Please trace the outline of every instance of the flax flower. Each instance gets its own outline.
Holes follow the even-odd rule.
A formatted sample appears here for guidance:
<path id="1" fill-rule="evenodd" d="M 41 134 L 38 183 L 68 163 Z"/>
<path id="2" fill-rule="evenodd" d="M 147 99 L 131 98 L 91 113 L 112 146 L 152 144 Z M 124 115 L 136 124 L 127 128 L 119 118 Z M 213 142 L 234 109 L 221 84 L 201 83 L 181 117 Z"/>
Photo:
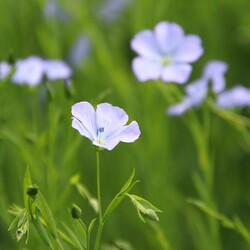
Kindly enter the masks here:
<path id="1" fill-rule="evenodd" d="M 134 59 L 132 63 L 132 68 L 136 77 L 140 81 L 154 80 L 161 79 L 165 82 L 173 82 L 181 84 L 186 82 L 188 79 L 192 70 L 191 63 L 195 62 L 203 53 L 203 48 L 201 44 L 201 39 L 196 35 L 185 35 L 183 29 L 178 24 L 170 22 L 160 22 L 155 27 L 153 31 L 149 30 L 144 30 L 135 35 L 131 42 L 131 48 L 140 55 Z"/>
<path id="2" fill-rule="evenodd" d="M 250 106 L 250 89 L 240 85 L 239 85 L 225 91 L 218 95 L 217 100 L 217 105 L 224 108 L 228 108 L 239 107 Z"/>
<path id="3" fill-rule="evenodd" d="M 91 104 L 87 102 L 80 102 L 72 105 L 72 127 L 76 129 L 83 136 L 87 137 L 95 146 L 109 150 L 112 150 L 120 141 L 129 143 L 134 141 L 138 138 L 140 134 L 140 130 L 138 125 L 136 121 L 132 121 L 129 125 L 125 125 L 128 121 L 128 116 L 124 110 L 118 107 L 113 106 L 108 103 L 103 103 L 99 104 L 95 110 Z"/>
<path id="4" fill-rule="evenodd" d="M 205 65 L 202 76 L 197 80 L 187 85 L 186 89 L 186 95 L 181 102 L 169 107 L 167 111 L 169 115 L 177 116 L 182 114 L 190 108 L 197 106 L 204 101 L 208 94 L 209 90 L 209 82 L 211 82 L 211 91 L 216 94 L 217 94 L 224 90 L 225 86 L 225 79 L 224 75 L 227 70 L 227 66 L 224 62 L 218 61 L 211 61 Z"/>

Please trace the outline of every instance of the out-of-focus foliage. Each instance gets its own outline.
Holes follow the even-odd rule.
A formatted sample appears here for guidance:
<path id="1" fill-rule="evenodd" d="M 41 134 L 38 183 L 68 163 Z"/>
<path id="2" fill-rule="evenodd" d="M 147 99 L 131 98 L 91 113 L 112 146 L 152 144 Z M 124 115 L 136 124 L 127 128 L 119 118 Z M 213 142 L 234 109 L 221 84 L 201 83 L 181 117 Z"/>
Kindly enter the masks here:
<path id="1" fill-rule="evenodd" d="M 0 82 L 0 235 L 1 249 L 26 249 L 24 241 L 17 242 L 7 230 L 13 218 L 8 212 L 9 206 L 14 203 L 23 207 L 22 184 L 27 165 L 33 180 L 39 187 L 46 199 L 59 226 L 64 227 L 59 221 L 68 221 L 68 208 L 75 202 L 82 210 L 83 218 L 89 224 L 95 213 L 89 205 L 89 201 L 82 198 L 70 180 L 77 172 L 92 195 L 96 196 L 95 175 L 95 153 L 89 141 L 78 134 L 71 126 L 71 106 L 78 101 L 86 100 L 94 105 L 105 101 L 124 108 L 129 115 L 131 121 L 136 119 L 142 132 L 139 140 L 130 145 L 123 143 L 111 152 L 105 151 L 101 153 L 101 184 L 103 196 L 103 207 L 107 206 L 131 172 L 135 167 L 137 178 L 142 181 L 134 187 L 139 196 L 146 197 L 162 211 L 159 215 L 159 222 L 148 225 L 138 220 L 136 212 L 128 199 L 124 199 L 105 226 L 105 231 L 102 239 L 105 247 L 117 242 L 128 242 L 128 249 L 144 250 L 163 249 L 195 249 L 199 250 L 224 249 L 249 249 L 248 243 L 241 234 L 220 225 L 216 218 L 211 217 L 188 202 L 189 197 L 201 199 L 203 174 L 200 167 L 202 149 L 197 147 L 192 130 L 192 122 L 178 117 L 170 117 L 166 115 L 167 101 L 154 82 L 139 83 L 131 71 L 131 61 L 135 55 L 130 48 L 130 41 L 135 34 L 143 29 L 151 29 L 160 21 L 164 20 L 176 22 L 189 34 L 198 34 L 203 41 L 204 55 L 194 64 L 191 79 L 197 79 L 205 63 L 209 60 L 217 59 L 227 62 L 230 67 L 226 76 L 228 86 L 233 86 L 239 83 L 250 87 L 249 59 L 250 55 L 250 2 L 246 0 L 183 1 L 179 0 L 137 0 L 123 1 L 123 6 L 114 14 L 112 9 L 108 18 L 100 12 L 106 1 L 69 0 L 0 0 L 0 61 L 12 61 L 34 55 L 47 59 L 62 59 L 73 68 L 70 89 L 62 80 L 52 81 L 46 80 L 35 88 L 13 84 L 10 79 Z M 250 168 L 250 142 L 249 121 L 241 123 L 239 117 L 201 106 L 193 111 L 204 126 L 206 145 L 209 152 L 210 162 L 214 165 L 213 182 L 209 191 L 213 199 L 213 209 L 227 218 L 241 218 L 237 221 L 250 230 L 250 188 L 249 184 Z M 44 249 L 44 245 L 37 244 L 39 237 L 31 227 L 28 249 Z M 83 43 L 78 52 L 72 53 L 72 46 L 83 36 Z M 250 116 L 249 108 L 234 111 L 246 117 Z M 74 53 L 78 55 L 75 63 L 72 57 Z M 82 60 L 78 57 L 82 53 Z"/>

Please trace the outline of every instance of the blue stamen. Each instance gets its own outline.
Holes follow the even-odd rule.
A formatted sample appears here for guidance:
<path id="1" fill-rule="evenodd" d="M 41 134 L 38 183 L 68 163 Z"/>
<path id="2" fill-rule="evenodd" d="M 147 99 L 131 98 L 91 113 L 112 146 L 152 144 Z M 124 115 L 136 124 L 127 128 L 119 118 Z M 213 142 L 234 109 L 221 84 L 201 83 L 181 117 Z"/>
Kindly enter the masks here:
<path id="1" fill-rule="evenodd" d="M 104 128 L 102 127 L 101 126 L 98 130 L 99 134 L 100 133 L 104 132 Z"/>

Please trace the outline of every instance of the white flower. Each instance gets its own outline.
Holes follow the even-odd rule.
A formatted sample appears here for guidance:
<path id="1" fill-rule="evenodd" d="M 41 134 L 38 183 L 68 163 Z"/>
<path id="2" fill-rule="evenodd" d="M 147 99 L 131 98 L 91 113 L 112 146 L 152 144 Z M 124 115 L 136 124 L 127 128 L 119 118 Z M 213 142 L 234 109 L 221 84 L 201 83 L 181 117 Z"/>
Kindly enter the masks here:
<path id="1" fill-rule="evenodd" d="M 203 53 L 203 49 L 201 43 L 201 39 L 196 35 L 185 35 L 183 29 L 178 24 L 169 22 L 161 22 L 155 26 L 154 31 L 148 30 L 144 30 L 135 35 L 131 42 L 132 49 L 140 55 L 134 59 L 132 63 L 132 67 L 135 74 L 139 81 L 143 81 L 161 79 L 166 82 L 185 83 L 188 79 L 192 70 L 191 63 L 195 62 Z"/>
<path id="2" fill-rule="evenodd" d="M 129 125 L 125 125 L 128 121 L 128 116 L 124 110 L 118 107 L 113 106 L 107 103 L 103 103 L 98 105 L 95 112 L 93 107 L 90 103 L 86 102 L 80 102 L 72 105 L 72 114 L 73 118 L 72 123 L 72 127 L 79 131 L 79 133 L 87 138 L 92 141 L 93 145 L 110 150 L 112 150 L 120 141 L 130 143 L 128 142 L 133 142 L 138 138 L 140 134 L 140 130 L 138 125 L 136 121 L 132 121 Z"/>

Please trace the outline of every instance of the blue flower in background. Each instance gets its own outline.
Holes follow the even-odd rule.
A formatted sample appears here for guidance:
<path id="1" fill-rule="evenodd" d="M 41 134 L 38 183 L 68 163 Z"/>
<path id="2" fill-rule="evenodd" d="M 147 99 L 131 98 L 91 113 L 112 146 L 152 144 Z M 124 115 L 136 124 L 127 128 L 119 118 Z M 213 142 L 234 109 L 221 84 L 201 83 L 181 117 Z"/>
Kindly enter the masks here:
<path id="1" fill-rule="evenodd" d="M 224 90 L 226 84 L 225 81 L 224 75 L 228 68 L 226 63 L 219 61 L 211 61 L 205 65 L 202 76 L 201 78 L 187 85 L 186 89 L 186 95 L 183 99 L 183 101 L 168 108 L 167 113 L 174 116 L 182 115 L 185 111 L 202 103 L 207 96 L 209 91 L 209 83 L 211 80 L 211 89 L 213 93 L 217 94 Z"/>
<path id="2" fill-rule="evenodd" d="M 113 106 L 107 103 L 104 103 L 97 105 L 96 112 L 90 103 L 86 102 L 80 102 L 72 105 L 72 114 L 73 118 L 72 123 L 72 127 L 76 129 L 79 133 L 87 138 L 92 141 L 93 145 L 110 150 L 112 150 L 120 141 L 129 143 L 134 141 L 138 138 L 140 134 L 140 130 L 137 122 L 133 121 L 128 125 L 125 124 L 128 122 L 128 116 L 124 110 L 118 107 Z"/>
<path id="3" fill-rule="evenodd" d="M 6 78 L 10 72 L 11 69 L 11 65 L 8 63 L 4 61 L 0 63 L 0 80 L 2 80 Z"/>
<path id="4" fill-rule="evenodd" d="M 41 58 L 33 56 L 32 56 L 22 60 L 17 60 L 16 65 L 15 63 L 16 70 L 13 76 L 12 75 L 12 80 L 13 82 L 18 84 L 22 84 L 26 83 L 32 86 L 39 84 L 42 80 L 44 72 L 44 62 Z"/>
<path id="5" fill-rule="evenodd" d="M 72 46 L 72 47 L 69 53 L 69 62 L 74 66 L 81 66 L 81 65 L 90 52 L 91 46 L 90 40 L 87 36 L 83 35 L 80 35 Z"/>
<path id="6" fill-rule="evenodd" d="M 132 67 L 135 74 L 139 81 L 143 81 L 161 79 L 166 82 L 185 83 L 188 79 L 192 70 L 191 63 L 195 62 L 203 53 L 203 48 L 201 44 L 201 39 L 196 35 L 185 35 L 183 29 L 178 24 L 169 22 L 160 22 L 155 27 L 153 31 L 149 30 L 144 30 L 135 35 L 131 42 L 131 48 L 140 55 L 134 59 L 132 63 Z"/>
<path id="7" fill-rule="evenodd" d="M 219 94 L 217 98 L 217 105 L 224 108 L 228 108 L 239 107 L 250 106 L 250 89 L 240 85 L 234 87 Z"/>
<path id="8" fill-rule="evenodd" d="M 46 76 L 49 80 L 66 79 L 70 77 L 72 73 L 71 69 L 70 68 L 67 64 L 60 60 L 45 60 L 39 57 L 35 56 L 32 56 L 25 59 L 19 60 L 18 59 L 15 65 L 15 72 L 11 78 L 12 82 L 19 84 L 27 84 L 33 86 L 34 86 L 42 82 L 44 76 Z"/>

